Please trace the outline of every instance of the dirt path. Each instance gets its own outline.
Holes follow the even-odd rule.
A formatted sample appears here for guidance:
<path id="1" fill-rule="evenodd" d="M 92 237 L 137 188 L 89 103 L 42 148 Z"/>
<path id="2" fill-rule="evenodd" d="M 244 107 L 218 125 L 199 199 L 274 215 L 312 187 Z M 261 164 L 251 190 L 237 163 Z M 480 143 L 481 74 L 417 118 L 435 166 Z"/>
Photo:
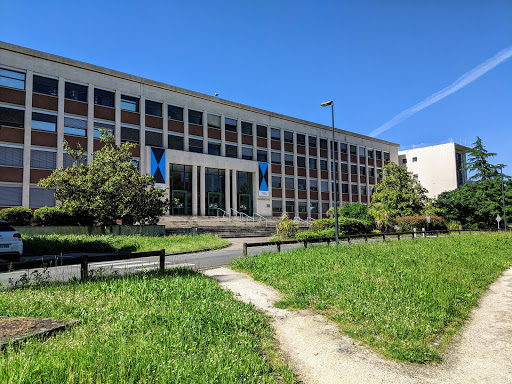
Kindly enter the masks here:
<path id="1" fill-rule="evenodd" d="M 471 314 L 470 319 L 445 353 L 443 363 L 429 366 L 399 363 L 384 359 L 362 346 L 356 341 L 339 333 L 335 324 L 309 310 L 291 311 L 276 308 L 272 305 L 282 297 L 277 291 L 241 273 L 235 272 L 227 268 L 218 268 L 206 271 L 205 274 L 217 280 L 223 288 L 231 290 L 237 299 L 253 304 L 257 308 L 264 311 L 272 317 L 272 322 L 281 351 L 299 378 L 306 383 L 394 383 L 498 383 L 503 384 L 512 383 L 512 269 L 507 270 L 489 289 L 480 300 L 479 305 Z"/>

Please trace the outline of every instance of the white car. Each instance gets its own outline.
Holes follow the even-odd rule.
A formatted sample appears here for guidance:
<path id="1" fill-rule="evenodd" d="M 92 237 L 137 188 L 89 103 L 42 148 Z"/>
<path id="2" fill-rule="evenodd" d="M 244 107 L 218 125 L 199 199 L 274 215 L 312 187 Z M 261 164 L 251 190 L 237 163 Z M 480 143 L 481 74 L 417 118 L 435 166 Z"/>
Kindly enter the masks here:
<path id="1" fill-rule="evenodd" d="M 15 261 L 19 261 L 20 256 L 23 254 L 23 244 L 22 239 L 20 233 L 15 230 L 11 225 L 4 221 L 0 221 L 0 259 L 8 259 L 4 256 L 8 256 Z"/>

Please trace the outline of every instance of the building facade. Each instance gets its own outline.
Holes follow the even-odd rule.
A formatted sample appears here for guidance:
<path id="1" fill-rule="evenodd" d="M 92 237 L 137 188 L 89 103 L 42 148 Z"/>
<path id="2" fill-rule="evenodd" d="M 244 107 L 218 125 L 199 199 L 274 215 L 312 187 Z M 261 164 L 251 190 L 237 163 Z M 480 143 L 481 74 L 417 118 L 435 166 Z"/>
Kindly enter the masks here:
<path id="1" fill-rule="evenodd" d="M 421 185 L 427 189 L 429 197 L 434 198 L 444 191 L 450 191 L 455 189 L 467 182 L 467 172 L 462 169 L 462 165 L 466 163 L 466 153 L 470 148 L 451 142 L 444 144 L 410 149 L 398 152 L 398 159 L 400 166 L 407 168 L 412 173 L 414 178 L 420 181 Z"/>
<path id="2" fill-rule="evenodd" d="M 74 148 L 79 144 L 87 151 L 87 162 L 92 160 L 92 152 L 100 148 L 99 129 L 106 129 L 115 136 L 116 143 L 131 141 L 137 145 L 132 152 L 142 173 L 150 173 L 168 189 L 168 197 L 175 201 L 169 213 L 175 215 L 216 215 L 224 211 L 230 214 L 244 213 L 248 215 L 278 216 L 287 211 L 292 216 L 319 218 L 333 205 L 332 183 L 336 170 L 340 202 L 369 202 L 371 187 L 380 181 L 382 167 L 389 161 L 398 162 L 398 144 L 393 143 L 337 129 L 334 152 L 332 146 L 332 131 L 330 127 L 263 110 L 131 75 L 6 43 L 0 41 L 0 207 L 19 206 L 34 208 L 55 204 L 53 193 L 36 186 L 39 180 L 49 175 L 55 168 L 71 166 L 71 160 L 64 150 L 64 139 Z"/>

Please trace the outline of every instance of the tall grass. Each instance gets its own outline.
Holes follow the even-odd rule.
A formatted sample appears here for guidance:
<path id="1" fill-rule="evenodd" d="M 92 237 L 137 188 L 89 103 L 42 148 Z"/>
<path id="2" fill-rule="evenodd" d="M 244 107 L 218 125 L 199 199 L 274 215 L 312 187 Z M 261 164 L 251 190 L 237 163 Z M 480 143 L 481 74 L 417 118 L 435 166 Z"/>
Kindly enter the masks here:
<path id="1" fill-rule="evenodd" d="M 79 324 L 47 339 L 32 338 L 15 348 L 9 346 L 0 356 L 0 383 L 232 383 L 241 382 L 264 383 L 293 382 L 292 372 L 277 361 L 274 369 L 265 354 L 272 356 L 272 332 L 265 316 L 250 306 L 233 299 L 231 294 L 223 291 L 214 281 L 200 274 L 187 270 L 170 270 L 163 272 L 152 272 L 122 277 L 106 277 L 81 283 L 55 284 L 0 292 L 0 316 L 49 317 L 63 319 L 79 319 Z"/>
<path id="2" fill-rule="evenodd" d="M 228 244 L 228 241 L 212 235 L 205 234 L 197 236 L 179 235 L 161 237 L 143 236 L 83 235 L 57 235 L 23 236 L 24 250 L 25 254 L 39 255 L 50 254 L 56 254 L 68 252 L 140 252 L 153 251 L 165 249 L 166 253 L 170 253 L 190 251 L 208 248 L 216 248 Z"/>
<path id="3" fill-rule="evenodd" d="M 231 265 L 274 287 L 285 294 L 285 299 L 278 304 L 283 307 L 316 309 L 327 315 L 339 325 L 342 331 L 374 348 L 390 358 L 413 362 L 439 361 L 441 352 L 446 346 L 453 334 L 457 332 L 483 292 L 504 270 L 512 265 L 512 234 L 471 234 L 441 238 L 412 240 L 342 246 L 338 248 L 321 246 L 236 260 Z"/>

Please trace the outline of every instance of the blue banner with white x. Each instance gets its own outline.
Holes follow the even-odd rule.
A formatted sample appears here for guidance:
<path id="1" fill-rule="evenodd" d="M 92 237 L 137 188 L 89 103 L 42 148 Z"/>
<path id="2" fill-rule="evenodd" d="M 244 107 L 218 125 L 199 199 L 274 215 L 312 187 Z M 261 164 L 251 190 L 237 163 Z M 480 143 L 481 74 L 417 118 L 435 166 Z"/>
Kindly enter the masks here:
<path id="1" fill-rule="evenodd" d="M 166 184 L 165 169 L 165 149 L 159 148 L 151 147 L 151 176 L 153 176 L 157 184 Z"/>

